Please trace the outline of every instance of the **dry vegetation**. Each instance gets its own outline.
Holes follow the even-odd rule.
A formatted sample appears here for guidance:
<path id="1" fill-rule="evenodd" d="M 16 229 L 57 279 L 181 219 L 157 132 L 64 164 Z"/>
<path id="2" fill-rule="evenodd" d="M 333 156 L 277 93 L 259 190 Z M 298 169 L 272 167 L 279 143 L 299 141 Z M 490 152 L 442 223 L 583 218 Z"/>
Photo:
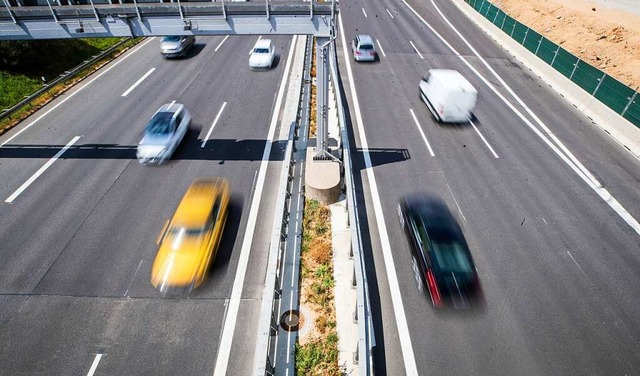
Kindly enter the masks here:
<path id="1" fill-rule="evenodd" d="M 575 0 L 495 0 L 494 3 L 514 18 L 545 36 L 588 63 L 598 68 L 634 89 L 640 88 L 640 16 L 604 7 L 589 1 Z"/>
<path id="2" fill-rule="evenodd" d="M 301 302 L 306 311 L 312 311 L 315 318 L 314 327 L 306 336 L 299 338 L 299 342 L 296 346 L 296 370 L 298 375 L 341 375 L 338 363 L 338 338 L 336 330 L 336 322 L 333 291 L 334 285 L 332 259 L 331 221 L 329 208 L 314 200 L 306 200 L 303 221 L 303 239 L 301 249 Z"/>

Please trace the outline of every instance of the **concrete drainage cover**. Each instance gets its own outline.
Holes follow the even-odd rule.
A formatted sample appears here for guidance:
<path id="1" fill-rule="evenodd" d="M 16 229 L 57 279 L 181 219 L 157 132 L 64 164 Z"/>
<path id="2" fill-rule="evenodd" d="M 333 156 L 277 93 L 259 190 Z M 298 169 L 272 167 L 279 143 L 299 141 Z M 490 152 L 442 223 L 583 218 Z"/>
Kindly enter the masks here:
<path id="1" fill-rule="evenodd" d="M 297 331 L 304 326 L 304 316 L 297 310 L 290 310 L 282 314 L 280 320 L 280 325 L 282 329 L 288 332 L 292 332 Z"/>

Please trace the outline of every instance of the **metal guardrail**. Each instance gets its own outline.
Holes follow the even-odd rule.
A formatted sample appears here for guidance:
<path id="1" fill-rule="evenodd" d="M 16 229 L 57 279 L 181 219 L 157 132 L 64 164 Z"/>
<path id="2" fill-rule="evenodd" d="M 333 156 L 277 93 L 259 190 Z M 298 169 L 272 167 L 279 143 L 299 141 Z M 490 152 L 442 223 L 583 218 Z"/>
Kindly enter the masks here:
<path id="1" fill-rule="evenodd" d="M 329 64 L 331 77 L 334 84 L 341 134 L 343 153 L 344 177 L 347 199 L 347 207 L 349 215 L 349 224 L 353 228 L 351 232 L 351 244 L 354 262 L 354 277 L 356 288 L 356 307 L 355 318 L 358 324 L 358 340 L 356 350 L 354 354 L 354 360 L 359 364 L 359 376 L 374 375 L 373 348 L 375 344 L 375 337 L 373 331 L 368 285 L 361 239 L 361 235 L 355 189 L 353 183 L 350 148 L 345 113 L 343 106 L 343 94 L 341 90 L 337 68 L 337 60 L 334 42 L 331 46 Z"/>
<path id="2" fill-rule="evenodd" d="M 277 325 L 278 319 L 274 317 L 276 296 L 280 296 L 281 292 L 279 286 L 278 269 L 286 244 L 286 232 L 289 222 L 287 207 L 291 197 L 294 164 L 292 160 L 294 135 L 297 123 L 293 122 L 290 129 L 282 169 L 275 211 L 281 218 L 275 221 L 269 252 L 265 286 L 273 286 L 273 289 L 265 288 L 262 297 L 261 316 L 259 320 L 258 335 L 256 342 L 255 369 L 255 375 L 273 375 L 274 370 L 270 360 L 271 346 L 271 337 L 276 334 L 278 329 Z"/>
<path id="3" fill-rule="evenodd" d="M 289 213 L 290 202 L 292 195 L 293 177 L 295 162 L 293 158 L 295 136 L 298 125 L 295 120 L 290 127 L 282 168 L 275 211 L 279 219 L 275 220 L 269 252 L 265 282 L 262 299 L 261 312 L 258 325 L 258 336 L 256 340 L 256 349 L 254 361 L 254 375 L 258 376 L 267 375 L 273 375 L 275 371 L 271 359 L 273 342 L 272 337 L 277 335 L 278 329 L 278 318 L 274 316 L 277 309 L 276 303 L 281 294 L 279 283 L 281 270 L 280 266 L 286 245 L 286 231 L 290 222 Z M 303 102 L 304 80 L 300 88 L 298 113 L 301 109 L 308 110 Z M 310 43 L 305 43 L 307 49 Z M 311 54 L 310 50 L 305 54 Z M 308 70 L 309 66 L 304 68 Z"/>
<path id="4" fill-rule="evenodd" d="M 124 44 L 132 40 L 134 38 L 126 38 L 108 49 L 77 66 L 70 71 L 68 71 L 61 75 L 57 78 L 43 86 L 42 88 L 27 97 L 15 105 L 7 109 L 3 109 L 0 115 L 0 121 L 10 116 L 23 107 L 39 97 L 56 85 L 67 80 L 74 78 L 77 74 L 96 62 L 107 56 Z"/>

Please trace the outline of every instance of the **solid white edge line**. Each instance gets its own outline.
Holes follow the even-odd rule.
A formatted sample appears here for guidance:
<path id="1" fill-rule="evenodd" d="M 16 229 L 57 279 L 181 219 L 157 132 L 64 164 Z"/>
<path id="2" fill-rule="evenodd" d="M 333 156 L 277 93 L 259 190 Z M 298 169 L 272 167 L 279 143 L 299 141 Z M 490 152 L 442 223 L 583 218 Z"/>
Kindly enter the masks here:
<path id="1" fill-rule="evenodd" d="M 229 36 L 230 35 L 226 35 L 224 39 L 220 42 L 214 50 L 214 52 L 217 52 L 219 49 L 227 39 Z"/>
<path id="2" fill-rule="evenodd" d="M 9 197 L 5 201 L 5 203 L 11 203 L 25 190 L 43 173 L 58 159 L 74 144 L 82 137 L 80 136 L 76 136 L 68 143 L 46 163 Z"/>
<path id="3" fill-rule="evenodd" d="M 349 81 L 349 85 L 353 100 L 357 127 L 364 156 L 366 168 L 367 177 L 370 187 L 377 227 L 380 235 L 381 244 L 389 285 L 391 297 L 395 315 L 398 333 L 405 369 L 407 375 L 418 375 L 418 373 L 406 316 L 400 290 L 390 243 L 382 210 L 377 186 L 367 142 L 363 122 L 353 78 L 351 66 L 349 59 L 345 59 Z M 339 13 L 338 18 L 344 56 L 348 56 L 347 46 L 341 14 Z"/>
<path id="4" fill-rule="evenodd" d="M 386 55 L 378 39 L 376 39 L 376 41 L 383 56 L 384 57 L 386 57 Z"/>
<path id="5" fill-rule="evenodd" d="M 424 59 L 422 54 L 419 52 L 417 48 L 412 41 L 409 41 L 409 42 L 415 51 L 420 57 L 422 59 Z"/>
<path id="6" fill-rule="evenodd" d="M 417 127 L 432 157 L 435 157 L 435 155 L 430 144 L 427 139 L 425 133 L 424 133 L 420 124 L 413 110 L 414 109 L 410 109 L 410 112 Z"/>
<path id="7" fill-rule="evenodd" d="M 291 317 L 293 310 L 293 295 L 294 291 L 292 289 L 290 292 L 290 298 L 289 315 L 289 319 L 290 321 Z M 289 330 L 287 336 L 287 348 L 291 350 L 291 343 L 292 333 L 293 331 Z M 291 351 L 287 351 L 287 355 L 286 362 L 288 364 L 290 363 L 290 359 Z"/>
<path id="8" fill-rule="evenodd" d="M 538 129 L 510 102 L 479 72 L 425 20 L 404 0 L 401 0 L 457 57 L 500 99 L 513 112 L 560 158 L 594 191 L 635 231 L 640 235 L 640 223 L 596 180 L 592 178 L 590 172 L 583 167 L 580 163 L 577 159 L 572 160 L 573 156 L 567 156 Z"/>
<path id="9" fill-rule="evenodd" d="M 64 103 L 71 98 L 108 72 L 130 56 L 132 55 L 147 44 L 156 37 L 152 37 L 138 46 L 129 53 L 124 56 L 99 74 L 77 90 L 69 95 L 43 114 L 5 141 L 0 145 L 1 148 L 14 139 L 39 121 Z"/>
<path id="10" fill-rule="evenodd" d="M 369 18 L 368 17 L 366 13 L 364 8 L 361 8 L 365 18 Z"/>
<path id="11" fill-rule="evenodd" d="M 596 186 L 602 187 L 601 183 L 591 173 L 565 146 L 553 133 L 524 102 L 511 88 L 502 78 L 461 34 L 452 24 L 440 10 L 436 4 L 431 0 L 432 3 L 437 11 L 440 15 L 450 27 L 462 40 L 479 59 L 483 64 L 510 94 L 524 109 L 558 146 Z"/>
<path id="12" fill-rule="evenodd" d="M 103 354 L 96 354 L 89 371 L 88 370 L 87 376 L 93 376 L 97 368 Z"/>
<path id="13" fill-rule="evenodd" d="M 389 10 L 385 8 L 390 17 L 393 19 L 394 17 Z"/>
<path id="14" fill-rule="evenodd" d="M 473 127 L 482 140 L 489 149 L 494 156 L 495 158 L 499 158 L 499 157 L 492 147 L 485 138 L 479 130 L 475 124 L 470 118 L 469 120 L 469 122 Z"/>
<path id="15" fill-rule="evenodd" d="M 259 204 L 262 196 L 267 167 L 269 162 L 269 157 L 279 115 L 283 100 L 286 83 L 292 63 L 296 43 L 298 35 L 294 35 L 289 52 L 289 54 L 280 86 L 273 115 L 261 162 L 256 190 L 251 203 L 251 208 L 248 217 L 247 225 L 241 249 L 236 273 L 224 325 L 214 371 L 214 376 L 222 376 L 226 374 L 237 318 L 245 276 L 246 274 L 257 217 Z"/>
<path id="16" fill-rule="evenodd" d="M 222 113 L 228 102 L 224 102 L 216 116 L 207 134 L 202 142 L 201 147 L 199 148 L 204 148 L 212 132 Z"/>
<path id="17" fill-rule="evenodd" d="M 154 68 L 156 67 L 152 68 L 144 75 L 138 80 L 127 90 L 120 96 L 125 97 L 131 92 L 143 81 L 152 73 L 154 72 L 156 68 Z"/>

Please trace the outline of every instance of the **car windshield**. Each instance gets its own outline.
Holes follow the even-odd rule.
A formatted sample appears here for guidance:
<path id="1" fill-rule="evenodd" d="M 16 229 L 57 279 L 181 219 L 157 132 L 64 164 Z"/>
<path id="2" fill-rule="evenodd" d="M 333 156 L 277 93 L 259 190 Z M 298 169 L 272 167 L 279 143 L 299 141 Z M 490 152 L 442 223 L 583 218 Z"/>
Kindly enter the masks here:
<path id="1" fill-rule="evenodd" d="M 372 50 L 374 49 L 373 45 L 367 44 L 363 44 L 361 45 L 360 46 L 360 50 Z"/>
<path id="2" fill-rule="evenodd" d="M 254 53 L 265 54 L 269 53 L 269 50 L 266 48 L 255 48 L 254 51 Z"/>
<path id="3" fill-rule="evenodd" d="M 206 232 L 208 230 L 204 227 L 195 227 L 191 228 L 183 227 L 174 227 L 168 232 L 172 235 L 175 236 L 185 235 L 186 236 L 198 236 Z"/>
<path id="4" fill-rule="evenodd" d="M 176 42 L 180 41 L 181 37 L 179 36 L 166 36 L 161 40 L 164 42 Z"/>
<path id="5" fill-rule="evenodd" d="M 438 269 L 445 272 L 472 273 L 472 267 L 465 248 L 461 243 L 457 242 L 438 243 L 432 243 L 435 260 Z"/>
<path id="6" fill-rule="evenodd" d="M 168 134 L 173 132 L 172 121 L 173 112 L 159 112 L 153 117 L 147 125 L 145 130 L 147 134 L 162 135 Z"/>
<path id="7" fill-rule="evenodd" d="M 173 251 L 178 251 L 183 252 L 186 250 L 197 250 L 197 247 L 183 247 L 183 243 L 187 241 L 195 243 L 202 243 L 205 236 L 206 230 L 205 228 L 196 228 L 178 227 L 174 227 L 169 230 L 168 235 L 170 239 L 170 246 Z"/>

